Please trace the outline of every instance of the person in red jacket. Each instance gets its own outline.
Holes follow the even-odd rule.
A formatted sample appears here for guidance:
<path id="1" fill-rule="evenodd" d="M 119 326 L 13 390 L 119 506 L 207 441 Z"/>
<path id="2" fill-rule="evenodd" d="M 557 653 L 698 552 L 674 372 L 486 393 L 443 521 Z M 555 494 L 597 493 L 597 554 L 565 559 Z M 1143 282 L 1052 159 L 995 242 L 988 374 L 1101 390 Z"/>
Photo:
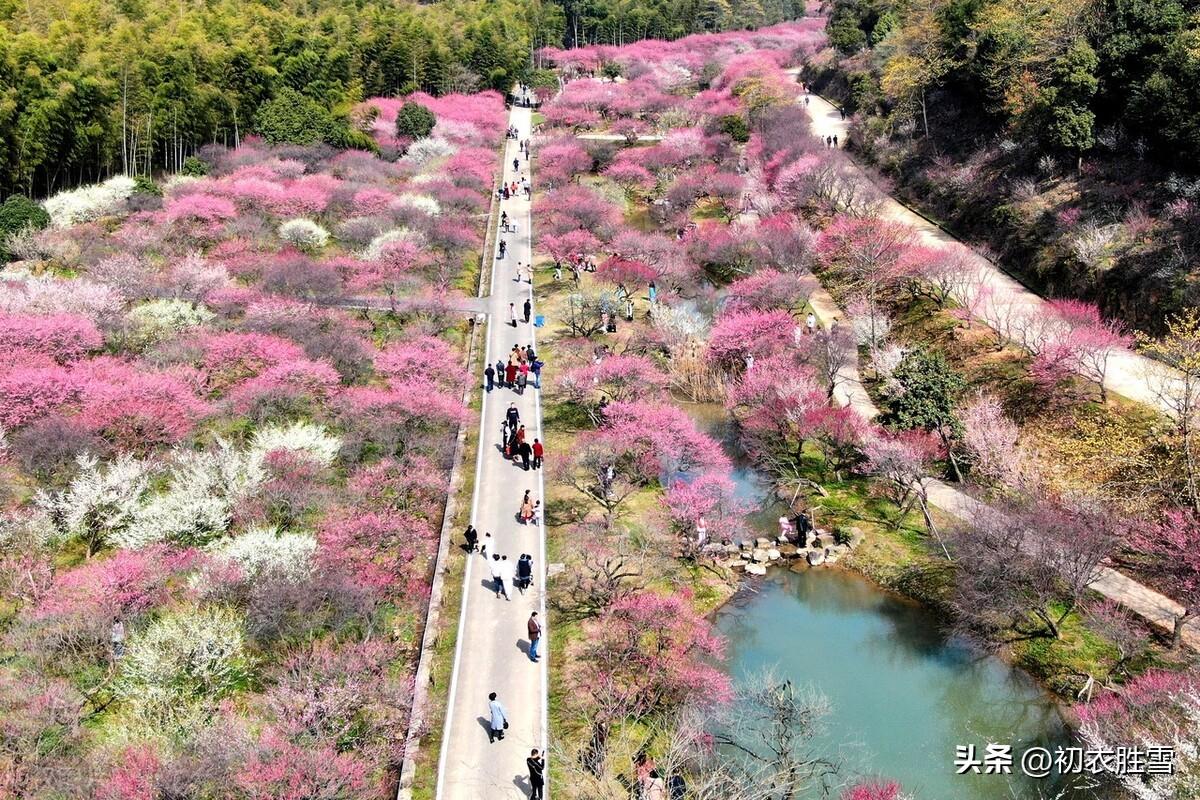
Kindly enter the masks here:
<path id="1" fill-rule="evenodd" d="M 536 469 L 541 467 L 544 453 L 544 449 L 542 444 L 539 439 L 535 438 L 532 448 L 533 452 L 533 467 Z"/>

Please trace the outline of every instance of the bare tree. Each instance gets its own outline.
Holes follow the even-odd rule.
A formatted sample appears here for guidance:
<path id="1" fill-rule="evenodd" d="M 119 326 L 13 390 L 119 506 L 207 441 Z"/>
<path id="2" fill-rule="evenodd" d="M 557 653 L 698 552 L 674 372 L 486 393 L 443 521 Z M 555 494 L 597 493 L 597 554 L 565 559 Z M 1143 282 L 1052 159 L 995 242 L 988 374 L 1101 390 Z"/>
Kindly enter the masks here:
<path id="1" fill-rule="evenodd" d="M 737 690 L 733 702 L 725 706 L 712 723 L 717 749 L 706 766 L 711 772 L 729 775 L 729 785 L 753 787 L 752 796 L 764 800 L 790 800 L 817 788 L 827 793 L 840 768 L 838 762 L 815 743 L 825 729 L 825 720 L 832 711 L 828 699 L 811 687 L 800 687 L 790 681 L 766 672 L 746 679 Z"/>

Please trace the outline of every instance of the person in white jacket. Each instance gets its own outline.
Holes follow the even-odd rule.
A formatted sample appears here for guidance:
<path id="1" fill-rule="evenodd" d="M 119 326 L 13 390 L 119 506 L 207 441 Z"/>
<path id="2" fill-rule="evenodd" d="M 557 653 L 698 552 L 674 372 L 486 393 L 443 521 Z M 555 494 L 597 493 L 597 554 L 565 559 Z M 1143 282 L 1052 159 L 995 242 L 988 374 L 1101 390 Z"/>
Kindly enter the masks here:
<path id="1" fill-rule="evenodd" d="M 500 569 L 501 590 L 504 593 L 506 600 L 512 600 L 507 593 L 507 587 L 514 585 L 515 571 L 515 567 L 513 562 L 508 560 L 507 555 L 501 556 Z"/>

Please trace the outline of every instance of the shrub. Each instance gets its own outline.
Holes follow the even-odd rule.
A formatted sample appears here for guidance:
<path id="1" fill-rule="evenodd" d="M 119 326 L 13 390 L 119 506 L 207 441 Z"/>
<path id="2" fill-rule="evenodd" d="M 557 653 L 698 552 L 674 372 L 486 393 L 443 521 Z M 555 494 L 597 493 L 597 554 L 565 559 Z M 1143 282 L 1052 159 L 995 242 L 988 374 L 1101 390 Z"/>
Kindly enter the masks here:
<path id="1" fill-rule="evenodd" d="M 301 218 L 296 218 L 282 223 L 279 228 L 279 236 L 285 242 L 305 251 L 314 251 L 323 248 L 328 242 L 330 235 L 328 231 L 313 221 Z"/>
<path id="2" fill-rule="evenodd" d="M 195 156 L 188 156 L 184 161 L 181 168 L 181 175 L 200 177 L 207 175 L 209 172 L 209 166 L 206 162 Z"/>
<path id="3" fill-rule="evenodd" d="M 93 322 L 82 316 L 71 314 L 37 315 L 0 313 L 0 351 L 26 350 L 47 356 L 60 363 L 77 360 L 89 352 L 100 348 L 103 343 L 103 338 Z"/>
<path id="4" fill-rule="evenodd" d="M 750 131 L 745 119 L 739 114 L 730 114 L 719 117 L 718 124 L 718 129 L 736 142 L 741 143 L 745 143 L 749 141 L 750 137 Z"/>
<path id="5" fill-rule="evenodd" d="M 42 230 L 50 224 L 50 216 L 42 207 L 23 195 L 11 195 L 0 206 L 0 261 L 9 261 L 13 255 L 7 250 L 7 242 L 11 236 L 29 230 Z"/>
<path id="6" fill-rule="evenodd" d="M 251 675 L 252 661 L 246 646 L 242 619 L 230 609 L 210 606 L 172 611 L 151 623 L 145 631 L 131 638 L 127 652 L 121 661 L 121 673 L 114 687 L 124 702 L 129 719 L 136 727 L 156 731 L 177 726 L 187 726 L 215 707 L 219 701 L 244 685 Z"/>
<path id="7" fill-rule="evenodd" d="M 131 327 L 130 344 L 136 348 L 143 348 L 172 338 L 181 331 L 206 324 L 215 317 L 208 309 L 201 305 L 178 299 L 163 299 L 147 302 L 132 309 L 126 317 Z"/>
<path id="8" fill-rule="evenodd" d="M 311 573 L 317 545 L 317 539 L 310 534 L 282 533 L 273 528 L 252 528 L 241 535 L 224 541 L 213 553 L 238 565 L 247 579 L 252 580 L 264 572 L 270 572 L 277 576 L 294 581 L 302 581 Z"/>
<path id="9" fill-rule="evenodd" d="M 397 136 L 410 139 L 415 141 L 429 136 L 437 122 L 435 115 L 426 107 L 416 102 L 408 101 L 402 106 L 397 115 L 396 122 L 396 132 Z"/>
<path id="10" fill-rule="evenodd" d="M 43 207 L 49 216 L 51 226 L 63 227 L 117 213 L 121 208 L 123 203 L 134 193 L 136 185 L 134 179 L 124 176 L 118 176 L 102 183 L 62 192 L 44 201 Z"/>
<path id="11" fill-rule="evenodd" d="M 26 471 L 42 479 L 48 479 L 71 466 L 80 454 L 87 453 L 103 454 L 107 447 L 102 440 L 70 418 L 55 414 L 34 422 L 10 436 L 10 450 L 17 460 Z"/>
<path id="12" fill-rule="evenodd" d="M 290 87 L 284 87 L 277 92 L 275 97 L 260 106 L 255 118 L 255 129 L 271 144 L 291 144 L 308 145 L 323 142 L 334 144 L 344 138 L 343 125 L 339 125 L 325 106 Z"/>

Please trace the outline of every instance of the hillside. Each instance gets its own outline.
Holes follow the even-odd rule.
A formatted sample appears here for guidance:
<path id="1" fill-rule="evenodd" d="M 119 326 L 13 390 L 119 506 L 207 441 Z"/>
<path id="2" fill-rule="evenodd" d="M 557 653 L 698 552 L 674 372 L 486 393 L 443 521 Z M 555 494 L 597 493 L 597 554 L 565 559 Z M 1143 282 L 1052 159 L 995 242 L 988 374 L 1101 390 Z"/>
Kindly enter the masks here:
<path id="1" fill-rule="evenodd" d="M 1197 257 L 1200 253 L 1200 108 L 1199 4 L 1182 0 L 1128 4 L 1119 0 L 1073 0 L 1067 3 L 955 0 L 914 3 L 837 0 L 830 11 L 830 47 L 805 75 L 814 86 L 856 116 L 851 145 L 896 183 L 901 194 L 960 234 L 998 254 L 1007 268 L 1044 294 L 1084 297 L 1138 328 L 1159 332 L 1165 313 L 1197 302 Z"/>
<path id="2" fill-rule="evenodd" d="M 792 0 L 666 0 L 634 8 L 613 0 L 591 3 L 452 0 L 430 4 L 328 0 L 151 3 L 144 0 L 55 0 L 34 3 L 0 0 L 0 197 L 17 192 L 37 197 L 123 172 L 177 171 L 186 157 L 208 142 L 231 145 L 258 126 L 259 108 L 286 88 L 299 92 L 332 115 L 333 123 L 320 125 L 331 144 L 366 145 L 348 111 L 367 96 L 392 96 L 419 90 L 437 94 L 492 88 L 507 91 L 516 78 L 530 78 L 529 54 L 540 46 L 628 41 L 649 36 L 673 38 L 695 31 L 759 26 L 803 14 L 803 4 Z"/>

